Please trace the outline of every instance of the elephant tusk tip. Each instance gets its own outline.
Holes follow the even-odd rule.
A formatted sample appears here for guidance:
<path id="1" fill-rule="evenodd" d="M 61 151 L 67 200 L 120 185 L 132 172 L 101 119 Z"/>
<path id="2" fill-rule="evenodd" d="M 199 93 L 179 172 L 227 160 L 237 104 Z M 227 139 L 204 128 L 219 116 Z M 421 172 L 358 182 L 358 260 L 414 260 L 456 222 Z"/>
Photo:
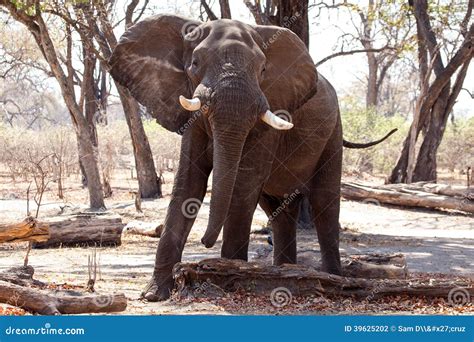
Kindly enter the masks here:
<path id="1" fill-rule="evenodd" d="M 186 109 L 187 104 L 188 104 L 187 100 L 183 95 L 179 95 L 179 101 L 181 106 Z"/>
<path id="2" fill-rule="evenodd" d="M 201 107 L 201 103 L 199 99 L 199 98 L 196 97 L 191 99 L 188 99 L 182 95 L 179 95 L 179 101 L 181 106 L 185 109 L 189 111 L 196 111 L 200 109 Z"/>
<path id="3" fill-rule="evenodd" d="M 283 126 L 285 127 L 282 127 L 282 130 L 288 130 L 293 128 L 294 126 L 294 124 L 290 122 L 288 122 L 288 123 Z"/>
<path id="4" fill-rule="evenodd" d="M 262 120 L 269 125 L 274 128 L 278 130 L 288 130 L 293 128 L 294 124 L 288 120 L 283 119 L 280 117 L 276 115 L 269 110 L 267 110 L 261 117 Z M 289 112 L 287 115 L 289 116 Z"/>

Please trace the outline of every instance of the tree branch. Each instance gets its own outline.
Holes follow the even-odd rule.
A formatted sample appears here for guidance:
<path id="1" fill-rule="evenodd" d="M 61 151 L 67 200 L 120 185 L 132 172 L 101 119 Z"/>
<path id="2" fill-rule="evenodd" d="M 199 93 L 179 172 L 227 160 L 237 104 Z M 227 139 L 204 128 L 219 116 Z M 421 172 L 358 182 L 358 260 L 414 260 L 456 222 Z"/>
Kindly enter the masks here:
<path id="1" fill-rule="evenodd" d="M 316 68 L 329 60 L 330 60 L 337 57 L 356 54 L 359 53 L 376 52 L 380 52 L 388 49 L 393 50 L 396 48 L 386 46 L 385 47 L 379 48 L 362 49 L 358 49 L 347 51 L 341 51 L 330 55 L 322 59 L 315 64 Z"/>
<path id="2" fill-rule="evenodd" d="M 220 7 L 221 13 L 221 17 L 222 19 L 226 18 L 227 19 L 231 19 L 231 12 L 228 0 L 219 0 Z"/>
<path id="3" fill-rule="evenodd" d="M 467 27 L 471 17 L 474 5 L 474 0 L 469 0 L 469 1 L 466 13 L 460 25 L 461 30 L 460 31 L 464 38 L 465 37 L 466 37 L 468 31 Z"/>
<path id="4" fill-rule="evenodd" d="M 459 49 L 441 73 L 437 76 L 435 80 L 430 87 L 427 99 L 423 102 L 422 112 L 426 112 L 433 106 L 442 90 L 447 84 L 450 80 L 454 73 L 468 60 L 474 57 L 474 48 L 473 44 L 474 32 L 474 24 L 472 24 L 466 37 L 466 38 Z"/>
<path id="5" fill-rule="evenodd" d="M 451 91 L 446 108 L 447 108 L 446 112 L 449 114 L 454 106 L 456 102 L 456 100 L 462 88 L 462 86 L 464 82 L 471 59 L 468 59 L 463 65 L 458 73 L 456 77 L 456 79 Z"/>
<path id="6" fill-rule="evenodd" d="M 206 0 L 201 0 L 201 5 L 205 10 L 206 13 L 208 17 L 211 21 L 213 20 L 217 20 L 218 18 L 213 12 L 212 10 L 207 3 Z"/>

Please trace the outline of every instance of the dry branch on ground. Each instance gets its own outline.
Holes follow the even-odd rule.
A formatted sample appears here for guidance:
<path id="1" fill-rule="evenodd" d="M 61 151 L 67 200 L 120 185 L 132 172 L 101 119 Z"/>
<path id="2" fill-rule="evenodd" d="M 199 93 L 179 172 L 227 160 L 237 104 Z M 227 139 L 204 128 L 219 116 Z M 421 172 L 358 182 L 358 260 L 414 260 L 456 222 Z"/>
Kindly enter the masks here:
<path id="1" fill-rule="evenodd" d="M 68 291 L 61 292 L 57 291 L 54 292 L 43 289 L 48 285 L 33 279 L 34 269 L 30 266 L 20 267 L 10 269 L 4 272 L 0 273 L 0 302 L 21 308 L 27 311 L 45 315 L 68 314 L 95 313 L 101 313 L 120 312 L 125 310 L 127 306 L 127 299 L 124 294 L 101 295 L 82 294 L 78 292 Z"/>

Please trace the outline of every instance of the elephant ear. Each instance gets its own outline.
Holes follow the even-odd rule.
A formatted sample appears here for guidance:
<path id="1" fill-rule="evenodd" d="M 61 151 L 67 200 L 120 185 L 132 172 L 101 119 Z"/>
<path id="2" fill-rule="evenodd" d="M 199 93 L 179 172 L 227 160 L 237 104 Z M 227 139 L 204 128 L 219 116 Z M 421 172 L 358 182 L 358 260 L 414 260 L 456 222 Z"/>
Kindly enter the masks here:
<path id="1" fill-rule="evenodd" d="M 263 41 L 262 50 L 266 56 L 267 62 L 263 81 L 261 87 L 269 103 L 270 107 L 272 111 L 283 109 L 291 112 L 299 107 L 312 97 L 315 93 L 318 76 L 314 63 L 305 45 L 298 36 L 288 29 L 275 26 L 254 26 L 255 30 L 259 33 Z"/>
<path id="2" fill-rule="evenodd" d="M 183 56 L 184 52 L 183 42 L 185 34 L 199 26 L 200 22 L 170 15 L 156 15 L 143 20 L 129 28 L 122 36 L 109 61 L 111 66 L 110 73 L 115 81 L 129 89 L 134 98 L 143 105 L 160 124 L 167 129 L 178 133 L 189 118 L 189 113 L 180 107 L 178 99 L 179 95 L 183 95 L 189 98 L 191 94 L 184 68 Z"/>

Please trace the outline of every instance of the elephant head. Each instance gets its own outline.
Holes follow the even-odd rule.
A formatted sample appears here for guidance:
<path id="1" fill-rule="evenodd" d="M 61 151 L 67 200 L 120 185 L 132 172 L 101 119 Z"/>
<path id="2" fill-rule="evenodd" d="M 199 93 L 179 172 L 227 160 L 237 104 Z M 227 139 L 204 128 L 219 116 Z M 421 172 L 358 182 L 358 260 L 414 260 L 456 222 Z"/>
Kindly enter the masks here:
<path id="1" fill-rule="evenodd" d="M 251 26 L 237 21 L 224 19 L 204 23 L 170 15 L 160 15 L 148 18 L 131 27 L 122 37 L 111 58 L 111 74 L 115 80 L 129 89 L 134 97 L 149 110 L 161 125 L 172 131 L 181 132 L 196 110 L 204 122 L 213 147 L 213 189 L 208 227 L 202 241 L 209 248 L 215 243 L 227 215 L 245 141 L 252 129 L 264 122 L 268 124 L 265 129 L 289 130 L 294 125 L 274 115 L 272 111 L 283 109 L 292 113 L 316 92 L 317 74 L 312 60 L 303 42 L 289 30 L 280 27 L 266 26 Z"/>

